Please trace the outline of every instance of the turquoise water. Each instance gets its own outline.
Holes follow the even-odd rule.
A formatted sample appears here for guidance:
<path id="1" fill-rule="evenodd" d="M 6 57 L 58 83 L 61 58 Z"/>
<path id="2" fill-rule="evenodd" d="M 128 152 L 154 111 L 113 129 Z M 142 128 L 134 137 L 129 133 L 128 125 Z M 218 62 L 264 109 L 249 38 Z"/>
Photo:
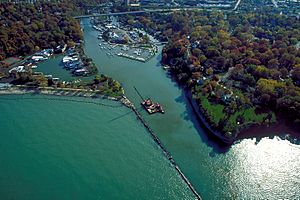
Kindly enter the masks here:
<path id="1" fill-rule="evenodd" d="M 52 101 L 27 95 L 23 96 L 0 96 L 0 199 L 194 199 L 190 191 L 167 161 L 160 150 L 133 114 L 126 107 L 114 108 L 102 107 L 91 104 L 60 101 Z M 146 63 L 142 63 L 116 57 L 107 57 L 105 51 L 99 49 L 96 32 L 85 19 L 82 23 L 84 31 L 86 53 L 93 58 L 100 71 L 120 81 L 126 90 L 126 94 L 135 104 L 184 172 L 200 194 L 205 199 L 300 199 L 300 147 L 278 137 L 265 137 L 261 139 L 245 139 L 228 148 L 222 147 L 208 137 L 196 120 L 181 90 L 166 74 L 159 64 L 160 54 Z M 140 98 L 132 87 L 136 86 L 145 97 L 150 97 L 164 105 L 166 114 L 149 115 L 140 108 Z M 43 70 L 56 70 L 58 76 L 62 74 L 55 68 L 60 60 L 50 60 L 43 63 Z M 260 134 L 273 136 L 272 130 Z M 101 100 L 105 103 L 117 105 L 119 103 Z"/>
<path id="2" fill-rule="evenodd" d="M 110 58 L 106 56 L 106 53 L 99 49 L 97 37 L 98 33 L 94 30 L 86 19 L 81 22 L 84 29 L 85 45 L 86 54 L 94 60 L 101 72 L 113 77 L 121 82 L 126 92 L 126 96 L 139 107 L 140 98 L 134 90 L 133 86 L 137 87 L 144 97 L 150 97 L 164 106 L 166 114 L 162 115 L 149 115 L 142 110 L 142 114 L 170 152 L 186 175 L 204 199 L 278 199 L 283 198 L 296 199 L 300 199 L 300 173 L 299 175 L 300 163 L 299 159 L 300 153 L 299 146 L 291 144 L 289 141 L 283 140 L 278 137 L 264 138 L 259 141 L 256 138 L 243 140 L 229 148 L 224 148 L 208 137 L 195 118 L 180 88 L 169 78 L 159 64 L 161 54 L 146 63 L 142 63 L 117 57 Z M 260 133 L 266 135 L 274 135 L 271 130 L 267 133 Z"/>
<path id="3" fill-rule="evenodd" d="M 69 81 L 74 79 L 76 77 L 72 77 L 70 73 L 70 72 L 63 68 L 61 61 L 64 56 L 62 55 L 58 55 L 53 57 L 52 58 L 38 64 L 38 68 L 35 69 L 35 71 L 42 72 L 45 74 L 49 74 L 53 75 L 53 77 L 59 78 L 63 80 Z"/>
<path id="4" fill-rule="evenodd" d="M 43 73 L 46 75 L 50 74 L 51 75 L 55 78 L 59 78 L 60 80 L 67 81 L 71 81 L 80 79 L 81 80 L 88 80 L 92 77 L 80 77 L 72 75 L 71 71 L 69 71 L 64 68 L 63 67 L 63 63 L 61 62 L 64 56 L 64 54 L 59 54 L 61 55 L 55 55 L 49 59 L 45 61 L 38 63 L 38 68 L 34 69 L 34 71 Z"/>
<path id="5" fill-rule="evenodd" d="M 143 127 L 136 119 L 135 115 L 126 108 L 122 107 L 115 109 L 91 104 L 60 101 L 62 97 L 47 97 L 56 101 L 46 100 L 44 96 L 26 96 L 0 96 L 0 125 L 1 129 L 0 140 L 0 199 L 96 199 L 195 199 L 174 169 L 165 158 L 160 150 L 154 143 L 149 135 Z M 115 102 L 101 100 L 102 103 L 113 105 L 120 105 Z"/>

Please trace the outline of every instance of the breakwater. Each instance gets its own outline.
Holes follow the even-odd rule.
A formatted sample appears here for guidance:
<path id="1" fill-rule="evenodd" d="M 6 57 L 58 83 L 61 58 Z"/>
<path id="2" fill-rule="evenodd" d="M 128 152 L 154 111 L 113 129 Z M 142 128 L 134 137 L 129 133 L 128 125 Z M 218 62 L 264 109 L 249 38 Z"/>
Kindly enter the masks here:
<path id="1" fill-rule="evenodd" d="M 60 97 L 61 98 L 38 98 L 43 100 L 64 101 L 82 103 L 86 103 L 116 108 L 124 105 L 132 110 L 148 132 L 149 132 L 152 138 L 155 142 L 161 149 L 166 158 L 167 158 L 178 173 L 182 179 L 187 185 L 189 189 L 190 189 L 197 199 L 201 200 L 202 199 L 191 183 L 184 174 L 179 167 L 171 155 L 160 141 L 160 140 L 135 107 L 125 95 L 119 98 L 103 96 L 99 95 L 94 92 L 89 91 L 82 89 L 70 89 L 65 88 L 61 89 L 53 88 L 32 88 L 30 89 L 26 87 L 13 87 L 5 90 L 0 90 L 0 94 L 4 95 L 15 94 L 19 95 L 28 94 L 41 94 L 55 96 L 66 96 L 70 97 L 75 96 L 79 97 L 100 98 L 112 100 L 121 102 L 121 106 L 115 106 L 101 103 L 92 101 L 85 101 L 73 99 L 68 99 Z M 2 98 L 0 99 L 7 100 L 31 99 L 37 99 L 35 98 L 28 97 L 24 98 Z M 84 92 L 80 96 L 73 92 Z M 63 93 L 60 92 L 63 91 Z"/>
<path id="2" fill-rule="evenodd" d="M 133 104 L 124 96 L 121 101 L 122 101 L 122 103 L 131 109 L 135 113 L 137 117 L 146 129 L 150 134 L 152 138 L 155 142 L 161 149 L 166 158 L 167 158 L 178 173 L 182 179 L 187 185 L 194 195 L 195 195 L 196 199 L 201 200 L 202 198 L 194 188 L 190 181 L 186 177 L 170 154 L 161 142 L 160 140 L 155 133 L 147 123 L 141 115 L 137 110 Z"/>
<path id="3" fill-rule="evenodd" d="M 104 99 L 116 101 L 120 101 L 121 97 L 118 98 L 97 94 L 97 92 L 85 90 L 85 89 L 60 88 L 43 87 L 37 88 L 31 88 L 20 86 L 18 87 L 12 87 L 5 89 L 0 89 L 0 95 L 24 95 L 29 94 L 36 95 L 55 96 L 59 96 L 59 98 L 55 98 L 53 97 L 49 98 L 45 97 L 25 97 L 19 98 L 5 97 L 1 97 L 1 100 L 25 100 L 36 99 L 45 100 L 58 101 L 71 102 L 80 103 L 93 104 L 98 106 L 102 106 L 114 108 L 119 108 L 123 106 L 123 104 L 117 105 L 119 106 L 111 105 L 95 101 L 82 100 L 76 99 L 71 97 L 80 97 L 88 99 Z M 64 97 L 68 97 L 70 98 L 62 98 Z"/>
<path id="4" fill-rule="evenodd" d="M 12 101 L 25 100 L 41 100 L 56 101 L 71 102 L 78 103 L 93 104 L 99 106 L 103 106 L 113 108 L 119 108 L 123 106 L 121 103 L 119 106 L 117 106 L 111 105 L 98 102 L 94 101 L 80 100 L 60 97 L 61 98 L 57 98 L 51 97 L 52 98 L 42 97 L 29 97 L 17 98 L 5 97 L 1 97 L 0 100 Z"/>

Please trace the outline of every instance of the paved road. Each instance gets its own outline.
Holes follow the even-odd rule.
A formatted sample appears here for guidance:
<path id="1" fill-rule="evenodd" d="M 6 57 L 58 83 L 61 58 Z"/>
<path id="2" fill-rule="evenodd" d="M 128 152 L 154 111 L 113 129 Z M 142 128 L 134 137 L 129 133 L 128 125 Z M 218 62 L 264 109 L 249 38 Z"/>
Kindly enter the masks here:
<path id="1" fill-rule="evenodd" d="M 211 9 L 195 7 L 191 7 L 189 8 L 181 8 L 163 9 L 148 9 L 136 11 L 119 12 L 111 13 L 94 14 L 86 15 L 76 16 L 73 18 L 87 18 L 91 17 L 108 16 L 114 16 L 118 15 L 135 14 L 145 13 L 160 12 L 168 12 L 179 11 L 196 10 L 211 10 Z M 219 8 L 218 10 L 220 10 Z"/>

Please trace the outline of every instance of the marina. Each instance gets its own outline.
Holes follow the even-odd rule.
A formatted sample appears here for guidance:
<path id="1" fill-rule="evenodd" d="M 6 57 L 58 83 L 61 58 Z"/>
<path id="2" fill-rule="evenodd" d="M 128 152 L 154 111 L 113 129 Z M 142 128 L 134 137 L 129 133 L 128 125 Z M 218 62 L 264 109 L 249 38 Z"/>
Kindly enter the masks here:
<path id="1" fill-rule="evenodd" d="M 146 112 L 140 112 L 141 115 L 170 153 L 194 187 L 201 195 L 203 199 L 247 199 L 278 199 L 284 196 L 293 199 L 299 198 L 298 187 L 299 174 L 294 172 L 300 166 L 296 155 L 299 155 L 298 147 L 278 137 L 267 137 L 273 133 L 261 131 L 261 134 L 266 136 L 260 139 L 250 138 L 242 140 L 228 149 L 218 145 L 208 138 L 205 132 L 198 123 L 192 109 L 180 88 L 166 76 L 165 72 L 159 62 L 162 54 L 159 54 L 145 63 L 141 63 L 117 57 L 113 59 L 106 56 L 105 51 L 102 51 L 96 43 L 98 34 L 86 20 L 82 21 L 85 31 L 85 50 L 89 56 L 93 58 L 96 63 L 102 64 L 101 70 L 110 76 L 114 77 L 124 84 L 125 93 L 138 110 L 143 109 L 141 103 L 141 99 L 133 87 L 136 86 L 143 95 L 161 103 L 166 111 L 164 115 L 150 115 Z M 272 164 L 264 157 L 272 157 Z M 277 149 L 278 145 L 282 145 L 282 149 Z M 282 183 L 289 186 L 282 188 Z M 265 184 L 257 184 L 263 182 Z"/>
<path id="2" fill-rule="evenodd" d="M 142 34 L 147 34 L 137 29 L 135 29 L 130 31 L 125 29 L 121 29 L 117 23 L 115 24 L 112 23 L 110 24 L 103 22 L 97 25 L 93 25 L 94 29 L 99 32 L 97 38 L 100 41 L 99 46 L 100 49 L 106 51 L 107 56 L 110 57 L 117 56 L 137 61 L 142 62 L 146 62 L 155 56 L 158 51 L 158 47 L 153 43 L 155 42 L 150 40 L 148 44 L 144 44 L 139 41 L 140 40 L 139 35 Z M 122 40 L 127 37 L 130 42 Z M 91 21 L 94 23 L 95 19 Z"/>

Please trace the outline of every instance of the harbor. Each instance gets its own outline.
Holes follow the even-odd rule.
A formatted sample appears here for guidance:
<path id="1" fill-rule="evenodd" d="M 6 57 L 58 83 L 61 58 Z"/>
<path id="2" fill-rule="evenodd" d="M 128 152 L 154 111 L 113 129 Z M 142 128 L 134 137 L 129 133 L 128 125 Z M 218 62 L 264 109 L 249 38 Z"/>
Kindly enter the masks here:
<path id="1" fill-rule="evenodd" d="M 106 55 L 109 57 L 117 56 L 137 61 L 142 62 L 146 62 L 155 56 L 158 51 L 158 47 L 154 44 L 155 42 L 152 37 L 148 35 L 144 31 L 136 29 L 130 30 L 124 27 L 119 24 L 115 20 L 110 22 L 95 20 L 97 19 L 92 19 L 92 23 L 98 25 L 93 25 L 93 27 L 98 33 L 97 38 L 99 42 L 99 47 L 102 51 L 106 51 Z"/>
<path id="2" fill-rule="evenodd" d="M 82 200 L 115 199 L 124 199 L 124 194 L 131 199 L 146 199 L 150 196 L 154 199 L 184 199 L 191 200 L 195 199 L 193 195 L 161 152 L 152 141 L 146 130 L 136 119 L 136 115 L 118 102 L 108 100 L 77 97 L 63 97 L 25 94 L 19 95 L 0 96 L 1 119 L 0 123 L 2 128 L 1 137 L 1 147 L 7 150 L 0 152 L 1 168 L 2 175 L 0 192 L 3 199 L 41 199 L 48 200 L 59 199 L 63 200 L 74 199 Z M 19 189 L 16 185 L 22 185 L 24 190 Z M 47 126 L 44 125 L 47 119 Z M 100 103 L 105 105 L 94 104 Z"/>
<path id="3" fill-rule="evenodd" d="M 89 20 L 83 20 L 85 32 L 85 49 L 87 54 L 94 59 L 96 63 L 102 63 L 101 69 L 104 73 L 117 79 L 123 84 L 127 96 L 151 128 L 156 133 L 160 140 L 171 154 L 194 187 L 201 195 L 202 199 L 211 199 L 211 197 L 218 199 L 277 199 L 283 196 L 294 198 L 298 197 L 298 192 L 297 181 L 300 177 L 294 170 L 299 164 L 295 156 L 291 157 L 289 155 L 298 155 L 296 145 L 292 145 L 288 142 L 277 137 L 273 138 L 266 137 L 261 139 L 250 138 L 240 141 L 231 148 L 225 148 L 217 144 L 207 137 L 204 129 L 198 124 L 192 108 L 189 104 L 183 92 L 166 74 L 164 69 L 159 63 L 161 55 L 160 53 L 145 63 L 137 62 L 127 59 L 123 59 L 116 56 L 112 59 L 106 56 L 105 51 L 102 51 L 96 43 L 97 37 L 99 33 L 87 22 Z M 150 115 L 146 112 L 142 111 L 141 99 L 133 88 L 135 86 L 139 89 L 145 97 L 149 97 L 163 105 L 166 112 L 164 115 L 158 114 Z M 282 166 L 282 157 L 289 157 L 288 165 Z M 264 156 L 271 156 L 275 158 L 271 165 L 267 163 L 269 161 Z M 288 188 L 282 188 L 278 181 L 283 182 L 288 185 Z M 282 150 L 274 147 L 279 145 L 285 146 Z M 273 194 L 265 194 L 267 189 L 271 190 Z M 257 185 L 261 181 L 265 181 L 263 185 Z M 292 176 L 286 176 L 286 173 L 292 174 Z M 162 47 L 158 47 L 160 52 Z M 268 176 L 268 180 L 263 178 Z"/>

